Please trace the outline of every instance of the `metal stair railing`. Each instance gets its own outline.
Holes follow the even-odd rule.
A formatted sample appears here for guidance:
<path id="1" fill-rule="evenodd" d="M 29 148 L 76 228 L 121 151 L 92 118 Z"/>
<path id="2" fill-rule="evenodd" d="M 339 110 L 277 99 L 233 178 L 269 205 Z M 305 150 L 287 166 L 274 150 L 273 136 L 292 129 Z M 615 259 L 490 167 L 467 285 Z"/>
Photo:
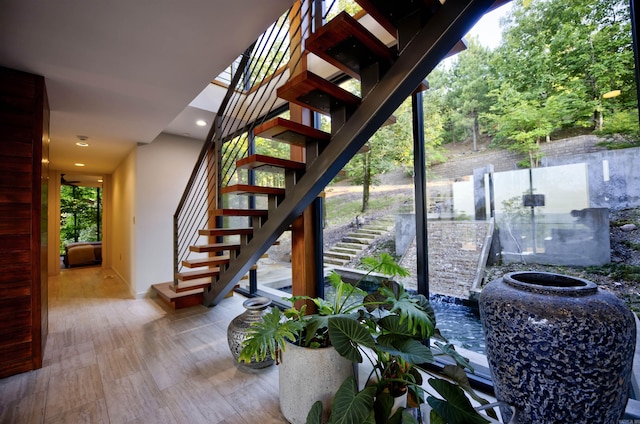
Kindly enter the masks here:
<path id="1" fill-rule="evenodd" d="M 302 50 L 302 40 L 308 36 L 309 27 L 290 27 L 290 22 L 300 22 L 305 17 L 319 13 L 324 18 L 321 0 L 302 0 L 300 7 L 293 7 L 286 12 L 257 39 L 218 79 L 229 81 L 227 93 L 216 115 L 174 215 L 174 283 L 177 284 L 176 275 L 183 270 L 182 262 L 192 257 L 189 247 L 196 244 L 201 236 L 197 230 L 210 227 L 219 227 L 222 222 L 212 222 L 208 211 L 223 207 L 223 200 L 219 188 L 234 183 L 246 182 L 247 176 L 239 173 L 234 166 L 237 160 L 247 156 L 253 149 L 252 129 L 287 109 L 287 104 L 276 96 L 276 89 L 288 80 L 289 74 L 288 69 L 298 68 L 301 58 L 299 54 L 294 62 L 290 60 L 289 52 Z M 327 10 L 335 10 L 333 3 Z M 249 203 L 247 199 L 237 201 Z"/>

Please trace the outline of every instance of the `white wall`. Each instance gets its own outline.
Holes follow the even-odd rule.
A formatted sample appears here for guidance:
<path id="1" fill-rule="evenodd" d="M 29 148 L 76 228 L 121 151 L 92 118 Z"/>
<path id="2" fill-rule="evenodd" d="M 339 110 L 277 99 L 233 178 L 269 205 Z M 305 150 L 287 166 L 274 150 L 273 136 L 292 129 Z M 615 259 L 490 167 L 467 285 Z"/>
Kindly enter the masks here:
<path id="1" fill-rule="evenodd" d="M 135 231 L 136 183 L 136 166 L 137 148 L 132 150 L 111 175 L 109 187 L 105 187 L 105 200 L 104 204 L 105 214 L 105 226 L 102 239 L 109 239 L 109 251 L 103 253 L 114 272 L 129 286 L 130 293 L 135 296 L 137 292 L 135 287 L 134 270 L 135 258 L 133 257 L 135 250 Z M 108 197 L 111 202 L 106 202 Z"/>
<path id="2" fill-rule="evenodd" d="M 173 215 L 187 183 L 202 146 L 202 141 L 162 133 L 151 143 L 137 147 L 136 159 L 135 204 L 135 221 L 133 238 L 135 242 L 134 261 L 132 268 L 136 296 L 141 297 L 146 295 L 151 285 L 173 280 Z M 117 233 L 117 227 L 113 227 Z"/>

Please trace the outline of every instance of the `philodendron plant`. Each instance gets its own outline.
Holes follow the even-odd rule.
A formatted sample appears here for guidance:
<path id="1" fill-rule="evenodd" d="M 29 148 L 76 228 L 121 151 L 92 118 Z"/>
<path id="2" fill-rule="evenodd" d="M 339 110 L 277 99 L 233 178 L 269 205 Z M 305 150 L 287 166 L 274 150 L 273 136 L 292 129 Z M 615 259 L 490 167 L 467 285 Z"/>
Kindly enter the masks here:
<path id="1" fill-rule="evenodd" d="M 363 388 L 359 388 L 353 378 L 346 379 L 333 399 L 331 416 L 328 423 L 415 423 L 417 419 L 404 408 L 394 409 L 394 398 L 408 392 L 407 407 L 417 407 L 426 400 L 431 407 L 431 423 L 463 423 L 468 424 L 489 422 L 473 408 L 465 392 L 483 405 L 489 402 L 477 396 L 470 386 L 465 370 L 474 371 L 468 362 L 437 331 L 434 311 L 424 295 L 411 295 L 398 283 L 387 281 L 374 293 L 365 297 L 357 317 L 333 316 L 328 322 L 328 334 L 336 350 L 344 357 L 358 363 L 363 363 L 365 357 L 371 365 L 371 374 Z M 430 378 L 428 382 L 434 394 L 425 393 L 420 365 L 433 362 L 436 356 L 447 356 L 453 359 L 456 365 L 445 365 L 443 372 L 445 378 Z M 307 424 L 322 424 L 322 405 L 318 401 L 309 412 Z M 434 338 L 434 344 L 430 348 L 425 341 Z M 490 409 L 490 415 L 495 418 L 495 413 Z"/>
<path id="2" fill-rule="evenodd" d="M 412 295 L 400 284 L 391 280 L 384 280 L 374 293 L 369 294 L 359 288 L 359 284 L 372 273 L 380 273 L 391 278 L 409 275 L 408 271 L 400 266 L 387 253 L 375 258 L 366 258 L 362 260 L 368 271 L 354 284 L 343 281 L 339 274 L 332 272 L 328 278 L 336 293 L 330 300 L 296 295 L 288 299 L 293 304 L 299 300 L 312 301 L 318 310 L 316 314 L 306 315 L 306 305 L 299 308 L 292 307 L 282 312 L 276 307 L 265 314 L 262 321 L 254 323 L 249 327 L 238 361 L 262 360 L 269 355 L 278 362 L 287 342 L 311 348 L 333 346 L 340 355 L 356 363 L 363 363 L 365 359 L 371 364 L 371 373 L 364 388 L 360 389 L 353 377 L 348 378 L 338 390 L 333 401 L 330 423 L 387 423 L 415 422 L 401 407 L 392 414 L 394 397 L 407 393 L 409 405 L 417 406 L 426 400 L 419 365 L 433 362 L 435 356 L 445 355 L 454 359 L 456 364 L 444 367 L 449 379 L 430 379 L 429 384 L 439 395 L 426 397 L 432 408 L 432 423 L 484 423 L 488 422 L 473 409 L 462 389 L 475 396 L 466 379 L 465 369 L 472 370 L 469 364 L 437 331 L 435 314 L 427 298 L 420 294 Z M 307 422 L 320 424 L 322 419 L 322 404 L 316 403 L 309 413 Z M 438 339 L 432 347 L 426 342 Z M 478 398 L 482 404 L 487 402 Z"/>
<path id="3" fill-rule="evenodd" d="M 263 320 L 252 324 L 248 329 L 239 358 L 240 362 L 250 362 L 252 357 L 263 361 L 268 355 L 278 363 L 281 359 L 280 352 L 285 349 L 288 342 L 305 347 L 316 348 L 327 347 L 332 345 L 328 332 L 328 320 L 333 317 L 357 318 L 360 310 L 364 309 L 364 298 L 369 294 L 357 286 L 373 273 L 379 273 L 390 277 L 403 276 L 409 275 L 408 271 L 400 266 L 386 253 L 377 258 L 365 258 L 361 261 L 367 268 L 367 272 L 354 284 L 344 282 L 339 274 L 333 270 L 327 277 L 334 290 L 334 294 L 327 299 L 304 296 L 295 296 L 284 299 L 288 301 L 293 305 L 298 301 L 310 301 L 315 305 L 317 312 L 313 314 L 307 314 L 307 308 L 306 304 L 298 308 L 294 306 L 283 311 L 277 308 L 273 308 L 263 316 Z"/>

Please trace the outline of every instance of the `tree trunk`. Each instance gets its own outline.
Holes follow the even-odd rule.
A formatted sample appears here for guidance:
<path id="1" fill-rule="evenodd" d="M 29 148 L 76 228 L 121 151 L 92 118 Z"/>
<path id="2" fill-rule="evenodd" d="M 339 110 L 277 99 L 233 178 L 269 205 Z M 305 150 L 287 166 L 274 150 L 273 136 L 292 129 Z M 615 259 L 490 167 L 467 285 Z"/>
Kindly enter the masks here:
<path id="1" fill-rule="evenodd" d="M 477 146 L 477 140 L 478 124 L 478 120 L 477 113 L 474 113 L 472 129 L 473 147 L 473 152 L 478 151 Z"/>
<path id="2" fill-rule="evenodd" d="M 368 209 L 370 192 L 371 176 L 370 151 L 365 153 L 364 152 L 363 163 L 363 187 L 362 208 L 361 212 L 365 213 L 364 212 Z"/>

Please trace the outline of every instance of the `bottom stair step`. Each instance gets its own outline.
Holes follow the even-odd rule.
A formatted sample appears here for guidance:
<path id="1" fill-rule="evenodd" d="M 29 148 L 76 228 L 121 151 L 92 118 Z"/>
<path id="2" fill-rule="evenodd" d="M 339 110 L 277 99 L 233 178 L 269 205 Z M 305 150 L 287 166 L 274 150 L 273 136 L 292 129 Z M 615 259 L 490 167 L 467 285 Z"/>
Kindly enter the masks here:
<path id="1" fill-rule="evenodd" d="M 202 278 L 193 279 L 187 280 L 178 280 L 178 286 L 174 285 L 170 288 L 177 293 L 188 292 L 199 289 L 202 290 L 206 287 L 210 286 L 212 282 L 212 277 L 204 277 Z"/>
<path id="2" fill-rule="evenodd" d="M 178 309 L 195 306 L 203 303 L 203 288 L 176 293 L 172 288 L 173 286 L 173 282 L 168 282 L 166 283 L 153 284 L 152 286 L 159 298 L 163 300 L 168 305 L 176 309 Z"/>

